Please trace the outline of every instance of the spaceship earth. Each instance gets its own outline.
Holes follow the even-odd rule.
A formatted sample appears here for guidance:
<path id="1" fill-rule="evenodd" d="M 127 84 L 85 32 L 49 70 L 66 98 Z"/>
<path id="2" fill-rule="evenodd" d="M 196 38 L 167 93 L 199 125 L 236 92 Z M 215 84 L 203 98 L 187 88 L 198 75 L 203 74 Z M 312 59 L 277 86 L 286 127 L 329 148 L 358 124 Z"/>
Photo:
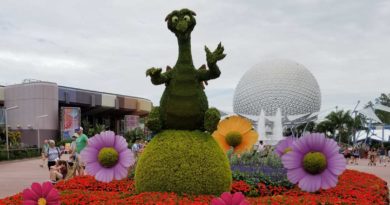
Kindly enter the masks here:
<path id="1" fill-rule="evenodd" d="M 301 64 L 290 60 L 280 59 L 275 59 L 262 62 L 254 66 L 243 75 L 238 84 L 235 90 L 233 101 L 233 109 L 235 113 L 249 115 L 259 115 L 262 108 L 267 116 L 271 116 L 275 115 L 277 109 L 280 108 L 283 116 L 290 115 L 295 115 L 313 113 L 319 111 L 321 106 L 321 94 L 319 86 L 315 78 L 310 71 Z"/>

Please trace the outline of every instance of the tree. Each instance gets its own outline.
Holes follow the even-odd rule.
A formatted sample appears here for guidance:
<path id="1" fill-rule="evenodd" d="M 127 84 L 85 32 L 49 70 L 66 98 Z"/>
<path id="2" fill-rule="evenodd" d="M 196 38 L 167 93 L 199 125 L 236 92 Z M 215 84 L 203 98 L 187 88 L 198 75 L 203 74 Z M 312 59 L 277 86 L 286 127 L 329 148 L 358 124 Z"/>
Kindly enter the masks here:
<path id="1" fill-rule="evenodd" d="M 376 98 L 375 101 L 378 105 L 379 104 L 390 107 L 390 93 L 386 95 L 387 94 L 383 93 L 379 96 L 381 97 Z M 390 113 L 380 110 L 375 110 L 375 112 L 378 117 L 382 122 L 386 124 L 390 124 Z"/>
<path id="2" fill-rule="evenodd" d="M 339 142 L 348 143 L 350 139 L 348 138 L 352 135 L 354 124 L 354 120 L 350 114 L 350 111 L 347 111 L 342 110 L 338 111 L 333 111 L 325 117 L 326 120 L 320 123 L 316 126 L 316 130 L 324 133 L 330 137 L 336 137 Z"/>

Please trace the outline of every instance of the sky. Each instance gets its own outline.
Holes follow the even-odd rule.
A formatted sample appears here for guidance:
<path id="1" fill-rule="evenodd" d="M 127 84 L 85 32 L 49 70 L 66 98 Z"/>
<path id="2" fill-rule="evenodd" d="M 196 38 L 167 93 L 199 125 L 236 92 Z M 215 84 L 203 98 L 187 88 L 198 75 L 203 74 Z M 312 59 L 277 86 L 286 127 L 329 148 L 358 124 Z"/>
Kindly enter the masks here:
<path id="1" fill-rule="evenodd" d="M 322 110 L 328 110 L 337 106 L 341 109 L 353 109 L 359 99 L 362 105 L 384 93 L 390 93 L 390 1 L 370 0 L 295 0 L 287 1 L 249 0 L 237 1 L 231 0 L 195 1 L 179 0 L 175 1 L 113 0 L 69 0 L 65 1 L 41 0 L 0 0 L 0 85 L 8 85 L 20 83 L 25 79 L 35 79 L 57 83 L 61 85 L 147 98 L 152 100 L 154 105 L 158 105 L 164 86 L 154 86 L 145 75 L 147 68 L 173 66 L 177 59 L 178 48 L 176 38 L 168 29 L 164 20 L 167 14 L 176 9 L 188 8 L 196 12 L 197 25 L 192 33 L 192 51 L 195 68 L 206 63 L 204 44 L 213 50 L 221 41 L 225 48 L 226 58 L 218 63 L 222 73 L 219 79 L 209 81 L 206 91 L 210 105 L 226 111 L 232 111 L 234 89 L 245 72 L 255 65 L 265 60 L 282 58 L 296 61 L 309 69 L 318 81 L 322 95 Z"/>

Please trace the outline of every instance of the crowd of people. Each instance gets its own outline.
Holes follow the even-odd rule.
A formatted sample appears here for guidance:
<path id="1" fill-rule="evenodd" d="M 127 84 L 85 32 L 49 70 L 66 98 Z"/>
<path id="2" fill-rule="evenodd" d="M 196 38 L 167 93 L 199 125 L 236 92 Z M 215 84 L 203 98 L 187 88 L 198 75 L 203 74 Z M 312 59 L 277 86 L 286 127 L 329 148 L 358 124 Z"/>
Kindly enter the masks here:
<path id="1" fill-rule="evenodd" d="M 71 178 L 75 176 L 83 176 L 85 173 L 85 166 L 80 156 L 80 152 L 86 147 L 88 142 L 88 137 L 83 133 L 83 127 L 76 128 L 72 138 L 72 142 L 67 150 L 64 146 L 57 147 L 54 140 L 45 140 L 42 149 L 42 162 L 41 167 L 44 167 L 46 163 L 49 172 L 49 176 L 50 180 L 53 184 L 61 180 Z"/>
<path id="2" fill-rule="evenodd" d="M 375 166 L 377 165 L 386 167 L 389 162 L 390 164 L 390 149 L 386 151 L 386 149 L 383 145 L 378 148 L 371 147 L 362 145 L 358 146 L 352 147 L 347 146 L 343 147 L 341 151 L 344 155 L 344 157 L 347 159 L 347 163 L 353 165 L 358 165 L 358 163 L 359 159 L 364 158 L 368 159 L 368 166 Z"/>
<path id="3" fill-rule="evenodd" d="M 69 146 L 56 146 L 55 141 L 53 140 L 44 140 L 44 143 L 42 147 L 42 164 L 39 165 L 42 167 L 47 167 L 49 171 L 50 182 L 54 184 L 61 180 L 67 179 L 71 178 L 75 176 L 81 176 L 85 175 L 85 165 L 80 155 L 81 151 L 87 146 L 88 142 L 88 138 L 83 132 L 83 128 L 79 126 L 75 131 L 72 137 L 71 136 L 72 141 Z M 148 142 L 144 140 L 137 140 L 132 144 L 131 149 L 137 161 L 139 156 L 143 151 L 147 145 Z"/>

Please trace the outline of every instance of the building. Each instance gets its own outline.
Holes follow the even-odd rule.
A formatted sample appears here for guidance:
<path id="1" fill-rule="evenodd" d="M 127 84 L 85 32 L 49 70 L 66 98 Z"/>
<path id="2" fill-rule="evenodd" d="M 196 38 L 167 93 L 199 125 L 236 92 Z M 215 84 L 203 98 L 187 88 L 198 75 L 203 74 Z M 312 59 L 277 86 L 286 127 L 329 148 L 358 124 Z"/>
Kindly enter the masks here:
<path id="1" fill-rule="evenodd" d="M 241 115 L 253 120 L 257 126 L 258 131 L 263 140 L 275 144 L 282 136 L 283 130 L 288 128 L 292 129 L 296 126 L 303 124 L 316 119 L 321 106 L 321 95 L 320 88 L 317 81 L 311 72 L 303 65 L 290 60 L 280 59 L 274 59 L 261 62 L 254 66 L 246 72 L 240 80 L 235 90 L 233 101 L 233 107 L 234 113 Z"/>
<path id="2" fill-rule="evenodd" d="M 64 128 L 69 121 L 64 122 L 64 110 L 69 109 L 78 110 L 78 118 L 71 119 L 70 123 L 78 124 L 84 122 L 92 125 L 97 123 L 105 125 L 107 129 L 123 134 L 125 130 L 125 120 L 126 116 L 138 116 L 141 118 L 147 115 L 150 111 L 152 107 L 152 102 L 147 99 L 136 97 L 81 89 L 62 86 L 52 82 L 32 81 L 26 81 L 21 84 L 18 84 L 0 87 L 0 107 L 3 106 L 3 113 L 5 108 L 18 107 L 7 111 L 9 130 L 18 131 L 22 133 L 22 142 L 28 145 L 36 145 L 45 139 L 52 139 L 60 137 L 65 138 L 70 136 L 64 136 Z M 0 118 L 0 123 L 5 121 Z M 75 123 L 71 121 L 78 120 Z M 38 140 L 38 131 L 40 136 Z"/>

